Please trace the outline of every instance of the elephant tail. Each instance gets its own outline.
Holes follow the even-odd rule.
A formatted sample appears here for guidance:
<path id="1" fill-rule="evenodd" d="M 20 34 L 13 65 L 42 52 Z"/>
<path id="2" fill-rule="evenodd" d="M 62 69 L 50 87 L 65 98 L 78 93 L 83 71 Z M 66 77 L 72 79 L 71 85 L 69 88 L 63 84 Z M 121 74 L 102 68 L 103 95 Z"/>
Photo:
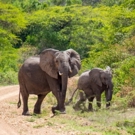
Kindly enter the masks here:
<path id="1" fill-rule="evenodd" d="M 17 107 L 20 108 L 21 104 L 20 93 L 19 91 L 19 100 L 17 104 Z"/>
<path id="2" fill-rule="evenodd" d="M 73 93 L 71 97 L 68 102 L 65 103 L 65 105 L 68 105 L 72 102 L 74 95 L 78 89 L 79 88 L 76 88 Z"/>

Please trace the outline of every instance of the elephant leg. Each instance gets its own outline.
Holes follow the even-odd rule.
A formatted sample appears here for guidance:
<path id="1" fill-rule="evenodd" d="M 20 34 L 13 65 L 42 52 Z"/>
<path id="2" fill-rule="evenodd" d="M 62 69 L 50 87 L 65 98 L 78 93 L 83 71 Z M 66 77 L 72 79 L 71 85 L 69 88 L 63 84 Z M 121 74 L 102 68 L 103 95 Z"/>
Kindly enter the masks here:
<path id="1" fill-rule="evenodd" d="M 73 105 L 74 110 L 80 110 L 80 108 L 81 110 L 80 105 L 86 101 L 86 94 L 85 96 L 84 92 L 80 92 L 79 94 L 80 98 L 74 106 Z"/>
<path id="2" fill-rule="evenodd" d="M 97 105 L 100 109 L 101 107 L 101 95 L 96 95 Z"/>
<path id="3" fill-rule="evenodd" d="M 29 114 L 28 105 L 28 99 L 29 95 L 27 94 L 28 95 L 24 94 L 26 95 L 22 94 L 23 104 L 23 110 L 22 115 L 31 115 Z"/>
<path id="4" fill-rule="evenodd" d="M 52 107 L 52 111 L 54 115 L 56 113 L 56 109 L 58 112 L 59 110 L 61 114 L 65 114 L 66 113 L 64 109 L 64 111 L 62 110 L 60 110 L 61 102 L 61 95 L 62 97 L 60 90 L 58 88 L 57 90 L 53 90 L 52 92 L 54 96 L 55 96 L 57 101 L 57 105 Z"/>
<path id="5" fill-rule="evenodd" d="M 38 95 L 38 98 L 36 103 L 34 107 L 34 113 L 39 114 L 41 113 L 41 105 L 43 101 L 43 99 L 44 99 L 46 95 Z"/>
<path id="6" fill-rule="evenodd" d="M 57 105 L 52 107 L 52 113 L 54 114 L 57 112 L 55 111 L 60 111 L 60 113 L 65 114 L 65 108 L 61 109 L 62 107 L 61 108 L 62 104 L 62 93 L 60 89 L 61 89 L 60 83 L 58 82 L 59 81 L 48 76 L 48 78 L 47 78 L 49 83 L 50 89 L 52 92 L 52 93 L 55 97 L 57 101 Z"/>
<path id="7" fill-rule="evenodd" d="M 88 107 L 88 111 L 93 111 L 93 107 L 92 104 L 95 97 L 91 97 L 87 99 L 89 100 Z"/>

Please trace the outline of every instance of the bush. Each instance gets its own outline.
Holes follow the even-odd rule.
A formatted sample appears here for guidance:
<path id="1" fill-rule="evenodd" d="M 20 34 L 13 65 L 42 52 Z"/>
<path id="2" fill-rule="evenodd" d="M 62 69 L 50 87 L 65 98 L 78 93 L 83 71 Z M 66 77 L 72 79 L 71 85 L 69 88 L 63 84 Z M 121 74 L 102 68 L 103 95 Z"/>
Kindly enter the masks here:
<path id="1" fill-rule="evenodd" d="M 18 52 L 20 57 L 19 56 L 18 63 L 18 68 L 20 68 L 22 64 L 23 64 L 25 60 L 31 56 L 37 55 L 38 53 L 38 49 L 35 47 L 33 47 L 29 45 L 24 45 L 26 46 L 21 47 Z"/>
<path id="2" fill-rule="evenodd" d="M 119 63 L 119 68 L 116 69 L 114 73 L 114 82 L 116 85 L 118 89 L 118 91 L 120 87 L 124 85 L 126 86 L 130 86 L 135 87 L 135 63 L 134 65 L 135 61 L 135 56 L 131 56 L 133 57 L 130 57 L 126 59 Z"/>
<path id="3" fill-rule="evenodd" d="M 18 73 L 14 71 L 8 71 L 6 72 L 0 72 L 0 85 L 4 85 L 17 84 L 18 82 L 18 77 L 17 79 Z"/>

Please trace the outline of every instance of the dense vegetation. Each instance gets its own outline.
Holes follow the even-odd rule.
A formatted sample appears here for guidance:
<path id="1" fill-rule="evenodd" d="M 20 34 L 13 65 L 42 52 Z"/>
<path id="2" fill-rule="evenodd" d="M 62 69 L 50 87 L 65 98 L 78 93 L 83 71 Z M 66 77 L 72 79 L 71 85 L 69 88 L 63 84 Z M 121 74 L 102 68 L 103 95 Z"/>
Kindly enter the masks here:
<path id="1" fill-rule="evenodd" d="M 60 50 L 64 50 L 68 48 L 72 48 L 79 52 L 81 56 L 82 62 L 82 68 L 80 73 L 87 69 L 90 69 L 94 67 L 106 68 L 104 67 L 109 66 L 113 69 L 114 93 L 120 96 L 127 95 L 127 93 L 132 92 L 135 88 L 135 13 L 134 6 L 135 8 L 134 0 L 128 0 L 130 1 L 122 0 L 63 0 L 25 0 L 21 1 L 17 0 L 0 0 L 0 84 L 13 84 L 17 83 L 17 73 L 19 68 L 25 59 L 31 55 L 36 55 L 42 50 L 46 48 L 55 48 Z"/>

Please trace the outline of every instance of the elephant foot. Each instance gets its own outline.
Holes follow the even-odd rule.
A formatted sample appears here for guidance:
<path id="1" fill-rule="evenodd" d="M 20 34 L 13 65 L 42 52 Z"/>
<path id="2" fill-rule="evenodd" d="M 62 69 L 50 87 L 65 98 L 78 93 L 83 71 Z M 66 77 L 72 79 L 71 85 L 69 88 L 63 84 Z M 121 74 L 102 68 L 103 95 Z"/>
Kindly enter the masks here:
<path id="1" fill-rule="evenodd" d="M 52 113 L 55 114 L 59 113 L 60 114 L 66 114 L 66 113 L 65 109 L 59 109 L 57 105 L 56 107 L 52 107 Z"/>
<path id="2" fill-rule="evenodd" d="M 110 102 L 106 104 L 106 108 L 109 108 L 110 106 Z"/>
<path id="3" fill-rule="evenodd" d="M 106 106 L 106 109 L 109 110 L 110 108 L 110 106 Z"/>
<path id="4" fill-rule="evenodd" d="M 30 116 L 30 114 L 28 110 L 27 112 L 23 112 L 22 115 L 26 116 Z"/>
<path id="5" fill-rule="evenodd" d="M 64 110 L 60 110 L 60 114 L 66 114 L 66 111 Z"/>
<path id="6" fill-rule="evenodd" d="M 34 109 L 34 113 L 37 114 L 41 114 L 41 111 L 39 110 Z"/>

